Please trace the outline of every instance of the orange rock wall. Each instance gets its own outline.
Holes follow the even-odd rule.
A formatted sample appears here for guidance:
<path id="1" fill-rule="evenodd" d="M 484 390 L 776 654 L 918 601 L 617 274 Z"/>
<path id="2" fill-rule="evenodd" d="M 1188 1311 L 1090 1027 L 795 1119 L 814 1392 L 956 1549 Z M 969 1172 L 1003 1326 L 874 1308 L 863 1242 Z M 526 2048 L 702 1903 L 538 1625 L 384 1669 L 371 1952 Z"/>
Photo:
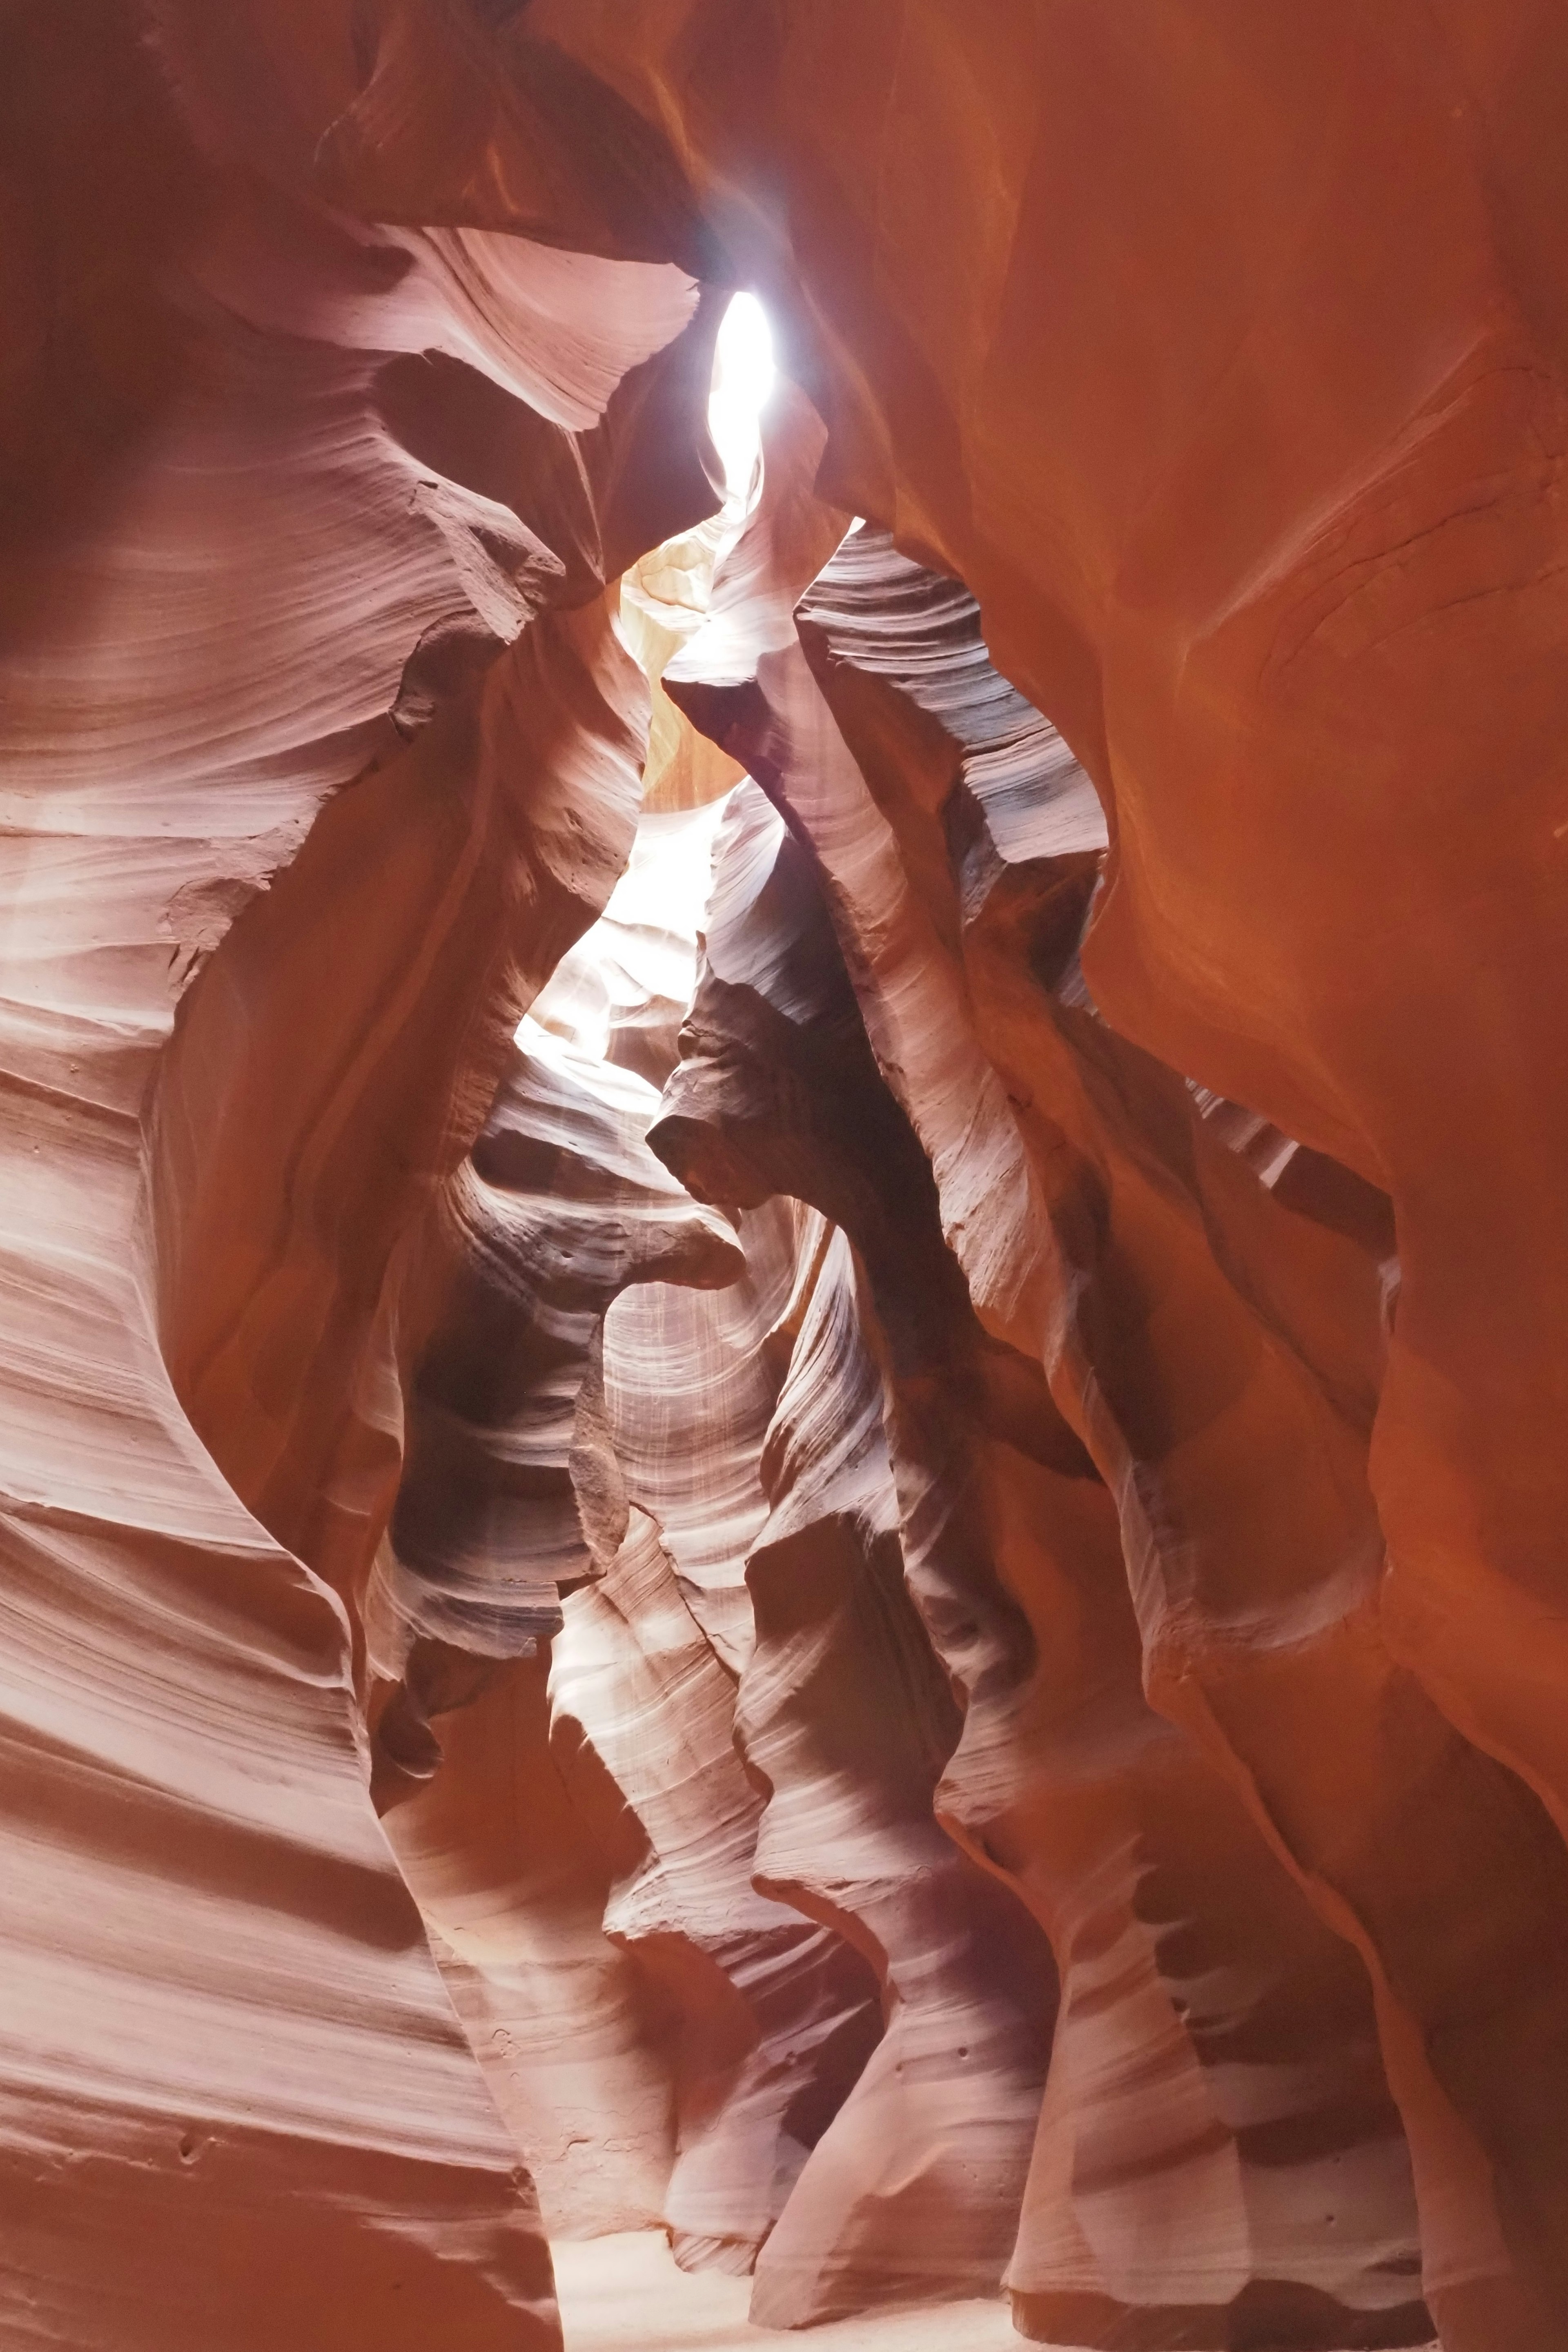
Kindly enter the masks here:
<path id="1" fill-rule="evenodd" d="M 0 414 L 0 1284 L 1 2335 L 37 2347 L 555 2345 L 547 2226 L 664 2222 L 683 2262 L 755 2269 L 755 2315 L 786 2323 L 1006 2284 L 1026 2333 L 1112 2347 L 1392 2346 L 1440 2326 L 1447 2352 L 1568 2347 L 1568 1658 L 1563 1637 L 1562 865 L 1564 25 L 1544 0 L 1260 9 L 1248 0 L 881 1 L 93 0 L 4 13 Z M 635 984 L 593 1069 L 510 1039 L 563 960 L 556 1037 L 593 971 L 570 961 L 634 851 L 645 769 L 676 815 L 730 787 L 693 1007 Z M 769 302 L 783 354 L 759 506 L 658 658 L 659 549 L 718 509 L 703 417 L 721 304 L 742 282 Z"/>

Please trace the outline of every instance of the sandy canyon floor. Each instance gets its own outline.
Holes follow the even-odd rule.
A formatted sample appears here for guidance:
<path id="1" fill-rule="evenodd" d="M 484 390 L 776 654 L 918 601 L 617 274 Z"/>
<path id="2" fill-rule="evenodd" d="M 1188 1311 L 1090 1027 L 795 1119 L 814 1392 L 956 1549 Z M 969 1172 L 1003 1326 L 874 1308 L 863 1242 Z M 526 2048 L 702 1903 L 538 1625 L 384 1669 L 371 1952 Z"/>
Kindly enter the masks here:
<path id="1" fill-rule="evenodd" d="M 629 2233 L 552 2246 L 567 2352 L 736 2352 L 753 2344 L 798 2342 L 812 2352 L 866 2347 L 864 2352 L 1016 2352 L 1022 2342 L 1011 2327 L 1004 2304 L 979 2300 L 856 2317 L 809 2330 L 805 2336 L 750 2326 L 746 2316 L 752 2281 L 711 2273 L 687 2275 L 676 2266 L 661 2232 Z"/>
<path id="2" fill-rule="evenodd" d="M 752 2282 L 711 2273 L 688 2275 L 676 2266 L 662 2232 L 626 2232 L 588 2242 L 557 2242 L 552 2249 L 567 2352 L 742 2352 L 750 2346 L 795 2340 L 808 2352 L 1019 2352 L 1025 2341 L 1012 2328 L 1005 2304 L 973 2300 L 925 2308 L 863 2315 L 800 2332 L 756 2328 L 746 2320 Z M 1443 2352 L 1436 2343 L 1426 2352 Z"/>

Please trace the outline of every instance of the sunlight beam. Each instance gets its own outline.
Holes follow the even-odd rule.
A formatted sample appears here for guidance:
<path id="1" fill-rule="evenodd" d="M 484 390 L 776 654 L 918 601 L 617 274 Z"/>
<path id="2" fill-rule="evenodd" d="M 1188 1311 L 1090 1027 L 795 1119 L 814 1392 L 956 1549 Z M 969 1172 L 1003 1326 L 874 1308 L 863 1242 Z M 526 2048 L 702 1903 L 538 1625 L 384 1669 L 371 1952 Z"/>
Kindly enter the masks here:
<path id="1" fill-rule="evenodd" d="M 760 420 L 776 377 L 772 332 L 764 310 L 754 296 L 742 291 L 732 298 L 720 328 L 716 345 L 714 383 L 709 408 L 710 429 L 724 468 L 727 491 L 732 499 L 748 496 L 760 450 Z"/>

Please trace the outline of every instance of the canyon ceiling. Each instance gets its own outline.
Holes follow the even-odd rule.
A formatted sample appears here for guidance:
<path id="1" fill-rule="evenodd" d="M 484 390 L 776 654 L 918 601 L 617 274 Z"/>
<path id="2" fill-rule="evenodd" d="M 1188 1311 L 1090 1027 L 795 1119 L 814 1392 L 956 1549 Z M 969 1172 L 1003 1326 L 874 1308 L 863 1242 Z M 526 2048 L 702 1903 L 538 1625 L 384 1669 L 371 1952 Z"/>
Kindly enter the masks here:
<path id="1" fill-rule="evenodd" d="M 1568 7 L 1540 0 L 0 0 L 0 2340 L 14 2352 L 551 2352 L 561 2344 L 548 2242 L 661 2227 L 682 2266 L 746 2274 L 763 2327 L 1005 2293 L 1022 2336 L 1116 2352 L 1568 2351 Z M 757 462 L 726 477 L 708 428 L 720 327 L 741 288 L 764 305 L 779 362 Z"/>

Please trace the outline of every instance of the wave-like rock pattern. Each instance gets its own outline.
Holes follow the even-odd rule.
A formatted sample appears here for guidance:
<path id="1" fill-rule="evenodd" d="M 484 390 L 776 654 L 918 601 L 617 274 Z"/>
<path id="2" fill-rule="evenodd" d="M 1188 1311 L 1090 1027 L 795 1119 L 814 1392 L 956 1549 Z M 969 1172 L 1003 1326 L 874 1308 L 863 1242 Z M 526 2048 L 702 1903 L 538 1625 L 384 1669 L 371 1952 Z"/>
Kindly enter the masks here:
<path id="1" fill-rule="evenodd" d="M 420 1769 L 428 1714 L 457 1705 L 491 1662 L 529 1654 L 561 1624 L 560 1591 L 608 1566 L 626 1534 L 628 1504 L 606 1425 L 602 1357 L 605 1310 L 631 1285 L 654 1283 L 718 1287 L 735 1282 L 746 1262 L 724 1220 L 695 1204 L 643 1141 L 658 1097 L 637 1074 L 578 1055 L 531 1024 L 529 1050 L 518 1050 L 469 1158 L 445 1194 L 403 1297 L 403 1312 L 427 1333 L 408 1377 L 403 1477 L 365 1603 L 374 1668 L 399 1688 L 376 1722 L 379 1746 L 405 1771 Z"/>
<path id="2" fill-rule="evenodd" d="M 735 1748 L 735 1660 L 752 1647 L 745 1551 L 767 1508 L 759 1462 L 798 1315 L 793 1302 L 820 1255 L 819 1223 L 781 1204 L 734 1229 L 684 1192 L 642 1140 L 658 1098 L 644 1078 L 565 1044 L 531 1019 L 489 1117 L 402 1288 L 403 1312 L 429 1328 L 410 1375 L 404 1477 L 365 1605 L 379 1779 L 392 1838 L 486 2074 L 560 2227 L 573 2233 L 663 2219 L 684 2266 L 750 2269 L 807 2154 L 858 2074 L 881 2022 L 872 1974 L 837 1931 L 769 1898 L 757 1876 L 760 1801 Z M 599 1011 L 582 951 L 538 1001 L 544 1018 L 594 1027 Z M 612 986 L 631 950 L 626 897 L 596 928 Z M 531 1805 L 509 1795 L 526 1763 L 541 1784 Z"/>
<path id="3" fill-rule="evenodd" d="M 960 1710 L 904 1587 L 898 1503 L 882 1427 L 882 1378 L 860 1328 L 855 1259 L 844 1234 L 826 1236 L 763 1459 L 770 1513 L 747 1564 L 757 1643 L 741 1684 L 737 1725 L 747 1760 L 770 1790 L 757 1841 L 758 1883 L 838 1928 L 877 1968 L 888 2026 L 881 2041 L 806 2166 L 758 2262 L 751 2316 L 761 2326 L 804 2325 L 898 2300 L 938 2301 L 994 2293 L 1012 2250 L 1043 2085 L 1057 1989 L 1049 1950 L 1018 1905 L 955 1848 L 936 1822 L 932 1794 L 961 1732 Z"/>
<path id="4" fill-rule="evenodd" d="M 1544 2229 L 1558 2167 L 1543 2084 L 1563 2060 L 1562 1992 L 1542 1981 L 1540 1954 L 1555 1946 L 1563 1892 L 1562 1847 L 1527 1789 L 1459 1737 L 1398 1660 L 1382 1628 L 1383 1549 L 1367 1480 L 1367 1440 L 1384 1361 L 1383 1285 L 1364 1252 L 1326 1227 L 1282 1211 L 1199 1119 L 1189 1088 L 1049 984 L 1066 971 L 1055 859 L 1006 866 L 973 898 L 973 804 L 956 740 L 900 757 L 912 713 L 879 727 L 866 694 L 845 697 L 839 726 L 799 642 L 783 643 L 776 596 L 752 686 L 677 687 L 691 713 L 767 782 L 816 849 L 879 1062 L 931 1154 L 946 1230 L 987 1327 L 1046 1365 L 1057 1400 L 1116 1493 L 1151 1693 L 1245 1788 L 1260 1824 L 1333 1928 L 1357 1943 L 1373 1973 L 1386 2064 L 1404 2114 L 1423 2202 L 1426 2285 L 1453 2333 L 1493 2307 L 1549 2319 L 1556 2240 Z M 1467 1882 L 1489 1884 L 1488 1952 L 1446 1977 L 1428 1964 Z M 1293 1707 L 1328 1713 L 1345 1745 L 1383 1760 L 1346 1786 L 1319 1744 L 1292 1734 Z M 1503 2082 L 1479 2053 L 1495 2043 L 1500 2008 L 1531 2079 Z M 1258 1472 L 1244 1511 L 1228 1439 L 1246 1413 Z M 1440 1814 L 1417 1794 L 1436 1775 L 1465 1793 Z M 1420 1811 L 1430 1827 L 1412 1851 L 1407 1822 Z M 1488 1985 L 1486 2022 L 1472 2009 L 1476 1982 Z"/>
<path id="5" fill-rule="evenodd" d="M 1489 2169 L 1541 2341 L 1564 2341 L 1568 2214 L 1558 1996 L 1539 1955 L 1558 1948 L 1564 1806 L 1558 1378 L 1564 1277 L 1556 1205 L 1563 1149 L 1553 971 L 1563 617 L 1563 275 L 1554 236 L 1563 29 L 1550 7 L 1463 0 L 1373 23 L 1350 5 L 1289 22 L 1208 0 L 1121 25 L 1050 5 L 963 18 L 868 9 L 848 52 L 823 11 L 786 5 L 750 40 L 739 5 L 652 6 L 617 19 L 552 0 L 527 24 L 669 138 L 690 196 L 788 322 L 828 428 L 826 488 L 972 588 L 1001 669 L 1063 729 L 1112 818 L 1115 846 L 1084 951 L 1095 1000 L 1126 1034 L 1392 1195 L 1403 1282 L 1358 1517 L 1378 1520 L 1366 1591 L 1390 1664 L 1362 1679 L 1360 1619 L 1313 1706 L 1365 1740 L 1357 1785 L 1411 1775 L 1357 1881 L 1326 1899 L 1368 1949 L 1401 1939 L 1379 1896 L 1388 1843 L 1451 1777 L 1471 1787 L 1452 1881 L 1435 1865 L 1413 1951 L 1377 1964 L 1462 2125 L 1432 2171 L 1479 2212 Z M 1032 1306 L 1015 1294 L 1027 1237 L 998 1185 L 997 1247 L 968 1253 L 987 1311 L 1043 1324 L 1066 1284 L 1046 1269 Z M 1276 1789 L 1260 1804 L 1312 1882 L 1338 1832 L 1308 1829 Z M 1488 1948 L 1459 1957 L 1445 1926 L 1485 1882 Z M 977 1196 L 938 1152 L 952 1229 Z M 1480 1769 L 1444 1724 L 1520 1776 Z"/>
<path id="6" fill-rule="evenodd" d="M 6 1298 L 0 1382 L 0 1540 L 6 1553 L 4 2025 L 0 2030 L 0 2333 L 20 2347 L 333 2347 L 367 2330 L 392 2352 L 456 2330 L 475 2347 L 557 2344 L 547 2255 L 528 2178 L 476 2069 L 371 1804 L 350 1615 L 396 1485 L 399 1413 L 388 1273 L 399 1244 L 473 1139 L 526 997 L 605 898 L 631 835 L 647 689 L 612 634 L 603 581 L 708 499 L 696 455 L 617 497 L 615 478 L 702 357 L 689 279 L 663 265 L 594 262 L 424 226 L 383 231 L 323 205 L 289 77 L 218 71 L 231 23 L 96 6 L 11 26 L 8 70 L 26 187 L 5 232 L 18 310 L 5 371 L 5 939 L 0 968 Z"/>
<path id="7" fill-rule="evenodd" d="M 942 1238 L 930 1168 L 874 1065 L 810 859 L 752 785 L 737 794 L 721 836 L 704 966 L 677 1072 L 650 1139 L 702 1197 L 751 1196 L 776 1171 L 841 1219 L 860 1247 L 888 1373 L 897 1501 L 911 1587 L 968 1709 L 938 1801 L 965 1845 L 1018 1888 L 1053 1940 L 1062 1975 L 1061 2009 L 1029 2188 L 1008 2276 L 1021 2326 L 1049 2341 L 1158 2343 L 1182 2332 L 1229 2343 L 1263 2330 L 1325 2345 L 1421 2341 L 1427 2321 L 1414 2290 L 1415 2232 L 1408 2160 L 1379 2062 L 1369 1991 L 1354 1955 L 1313 1918 L 1225 1781 L 1147 1706 L 1113 1501 L 1053 1404 L 1041 1373 L 982 1333 Z M 1300 2225 L 1317 2211 L 1321 2243 Z"/>
<path id="8" fill-rule="evenodd" d="M 1564 29 L 1547 0 L 947 8 L 736 0 L 89 0 L 8 15 L 0 194 L 0 1528 L 7 1638 L 0 1649 L 0 2334 L 36 2347 L 555 2346 L 548 2263 L 519 2147 L 541 2146 L 561 2227 L 647 2215 L 669 2190 L 686 2258 L 761 2263 L 757 2304 L 798 2317 L 910 2285 L 882 2166 L 900 2042 L 931 2030 L 903 2194 L 921 2210 L 968 1930 L 1027 1907 L 1057 1945 L 1064 1995 L 1011 2278 L 1022 2325 L 1124 2343 L 1371 2340 L 1419 2326 L 1394 2095 L 1414 2179 L 1424 2286 L 1449 2352 L 1568 2347 L 1568 1754 L 1563 1591 L 1562 880 Z M 790 830 L 743 788 L 670 1117 L 671 1156 L 739 1233 L 652 1178 L 593 1202 L 489 1181 L 469 1161 L 530 1003 L 599 916 L 633 849 L 642 778 L 684 819 L 749 770 Z M 723 288 L 766 294 L 784 361 L 762 505 L 735 542 L 701 423 Z M 602 1001 L 607 1063 L 663 1080 L 685 964 L 659 917 Z M 739 1277 L 711 1295 L 646 1281 L 603 1307 L 663 1218 Z M 1015 2191 L 969 2183 L 921 2248 L 963 2268 Z M 598 1273 L 563 1299 L 524 1264 L 586 1213 Z M 448 1377 L 500 1298 L 525 1360 L 484 1336 L 481 1396 Z M 577 1044 L 602 939 L 545 1010 Z M 931 1861 L 930 1906 L 879 1876 L 906 1836 Z M 858 1675 L 884 1739 L 855 1749 L 835 1690 Z M 565 1612 L 554 1726 L 539 1656 L 563 1583 Z M 844 1579 L 807 1588 L 779 1568 L 831 1549 Z M 373 1816 L 372 1744 L 401 1864 Z M 638 1727 L 686 1763 L 662 1781 Z"/>
<path id="9" fill-rule="evenodd" d="M 534 1656 L 516 1659 L 447 1694 L 461 1701 L 436 1713 L 430 1727 L 440 1754 L 427 1778 L 403 1782 L 384 1822 L 401 1870 L 419 1906 L 442 1975 L 499 2110 L 536 2185 L 542 2223 L 552 2242 L 654 2228 L 661 2221 L 673 2158 L 673 2025 L 668 2004 L 632 1953 L 607 1938 L 603 1925 L 616 1870 L 636 1861 L 614 1790 L 564 1776 L 551 1745 L 548 1645 Z"/>
<path id="10" fill-rule="evenodd" d="M 552 1669 L 552 1736 L 570 1785 L 590 1758 L 607 1772 L 641 1838 L 637 1861 L 615 1885 L 604 1917 L 606 1932 L 636 1952 L 677 2011 L 675 2162 L 663 2211 L 678 2263 L 746 2273 L 785 2206 L 798 2173 L 860 2071 L 882 2025 L 871 1971 L 834 1931 L 809 1922 L 752 1885 L 762 1798 L 744 1770 L 734 1742 L 735 1682 L 689 1607 L 652 1519 L 635 1508 L 626 1543 L 606 1576 L 569 1596 Z"/>
<path id="11" fill-rule="evenodd" d="M 791 1204 L 760 1204 L 740 1221 L 745 1272 L 733 1286 L 702 1297 L 661 1285 L 626 1293 L 606 1318 L 604 1371 L 606 1415 L 616 1461 L 629 1499 L 654 1518 L 694 1615 L 731 1672 L 738 1676 L 752 1649 L 753 1622 L 745 1583 L 746 1559 L 769 1507 L 761 1477 L 762 1453 L 791 1355 L 797 1288 L 810 1241 Z"/>
<path id="12" fill-rule="evenodd" d="M 1117 1496 L 1150 1696 L 1230 1774 L 1239 1761 L 1257 1816 L 1333 1927 L 1357 1943 L 1373 1970 L 1388 2075 L 1401 2102 L 1422 2198 L 1426 2289 L 1450 2335 L 1462 2341 L 1475 2308 L 1512 2313 L 1540 2288 L 1523 2284 L 1541 2266 L 1510 2199 L 1536 2210 L 1556 2160 L 1520 2112 L 1520 2092 L 1476 2063 L 1500 2027 L 1471 2021 L 1460 1982 L 1435 1979 L 1426 1959 L 1468 1883 L 1488 1884 L 1490 1946 L 1479 1974 L 1531 2063 L 1554 2066 L 1563 1994 L 1543 1989 L 1538 1957 L 1556 1935 L 1564 1884 L 1554 1842 L 1527 1790 L 1455 1733 L 1389 1650 L 1377 1588 L 1383 1558 L 1364 1465 L 1383 1340 L 1377 1269 L 1336 1233 L 1285 1213 L 1212 1138 L 1172 1074 L 1117 1038 L 1052 980 L 1062 966 L 1061 881 L 1053 858 L 975 891 L 973 851 L 952 860 L 963 909 L 963 961 L 978 1040 L 1001 1076 L 1046 1198 L 1073 1311 L 1045 1348 L 1054 1391 Z M 1245 1510 L 1232 1452 L 1244 1414 L 1260 1478 Z M 1361 1744 L 1381 1761 L 1349 1781 L 1337 1766 Z M 1321 1716 L 1336 1726 L 1332 1749 L 1300 1728 Z M 1483 2151 L 1501 2146 L 1496 2210 Z M 874 744 L 876 726 L 846 715 L 851 739 Z M 1422 1801 L 1436 1775 L 1452 1792 L 1440 1809 Z M 1128 1312 L 1132 1299 L 1161 1299 L 1161 1312 Z M 898 674 L 892 649 L 870 667 Z"/>

